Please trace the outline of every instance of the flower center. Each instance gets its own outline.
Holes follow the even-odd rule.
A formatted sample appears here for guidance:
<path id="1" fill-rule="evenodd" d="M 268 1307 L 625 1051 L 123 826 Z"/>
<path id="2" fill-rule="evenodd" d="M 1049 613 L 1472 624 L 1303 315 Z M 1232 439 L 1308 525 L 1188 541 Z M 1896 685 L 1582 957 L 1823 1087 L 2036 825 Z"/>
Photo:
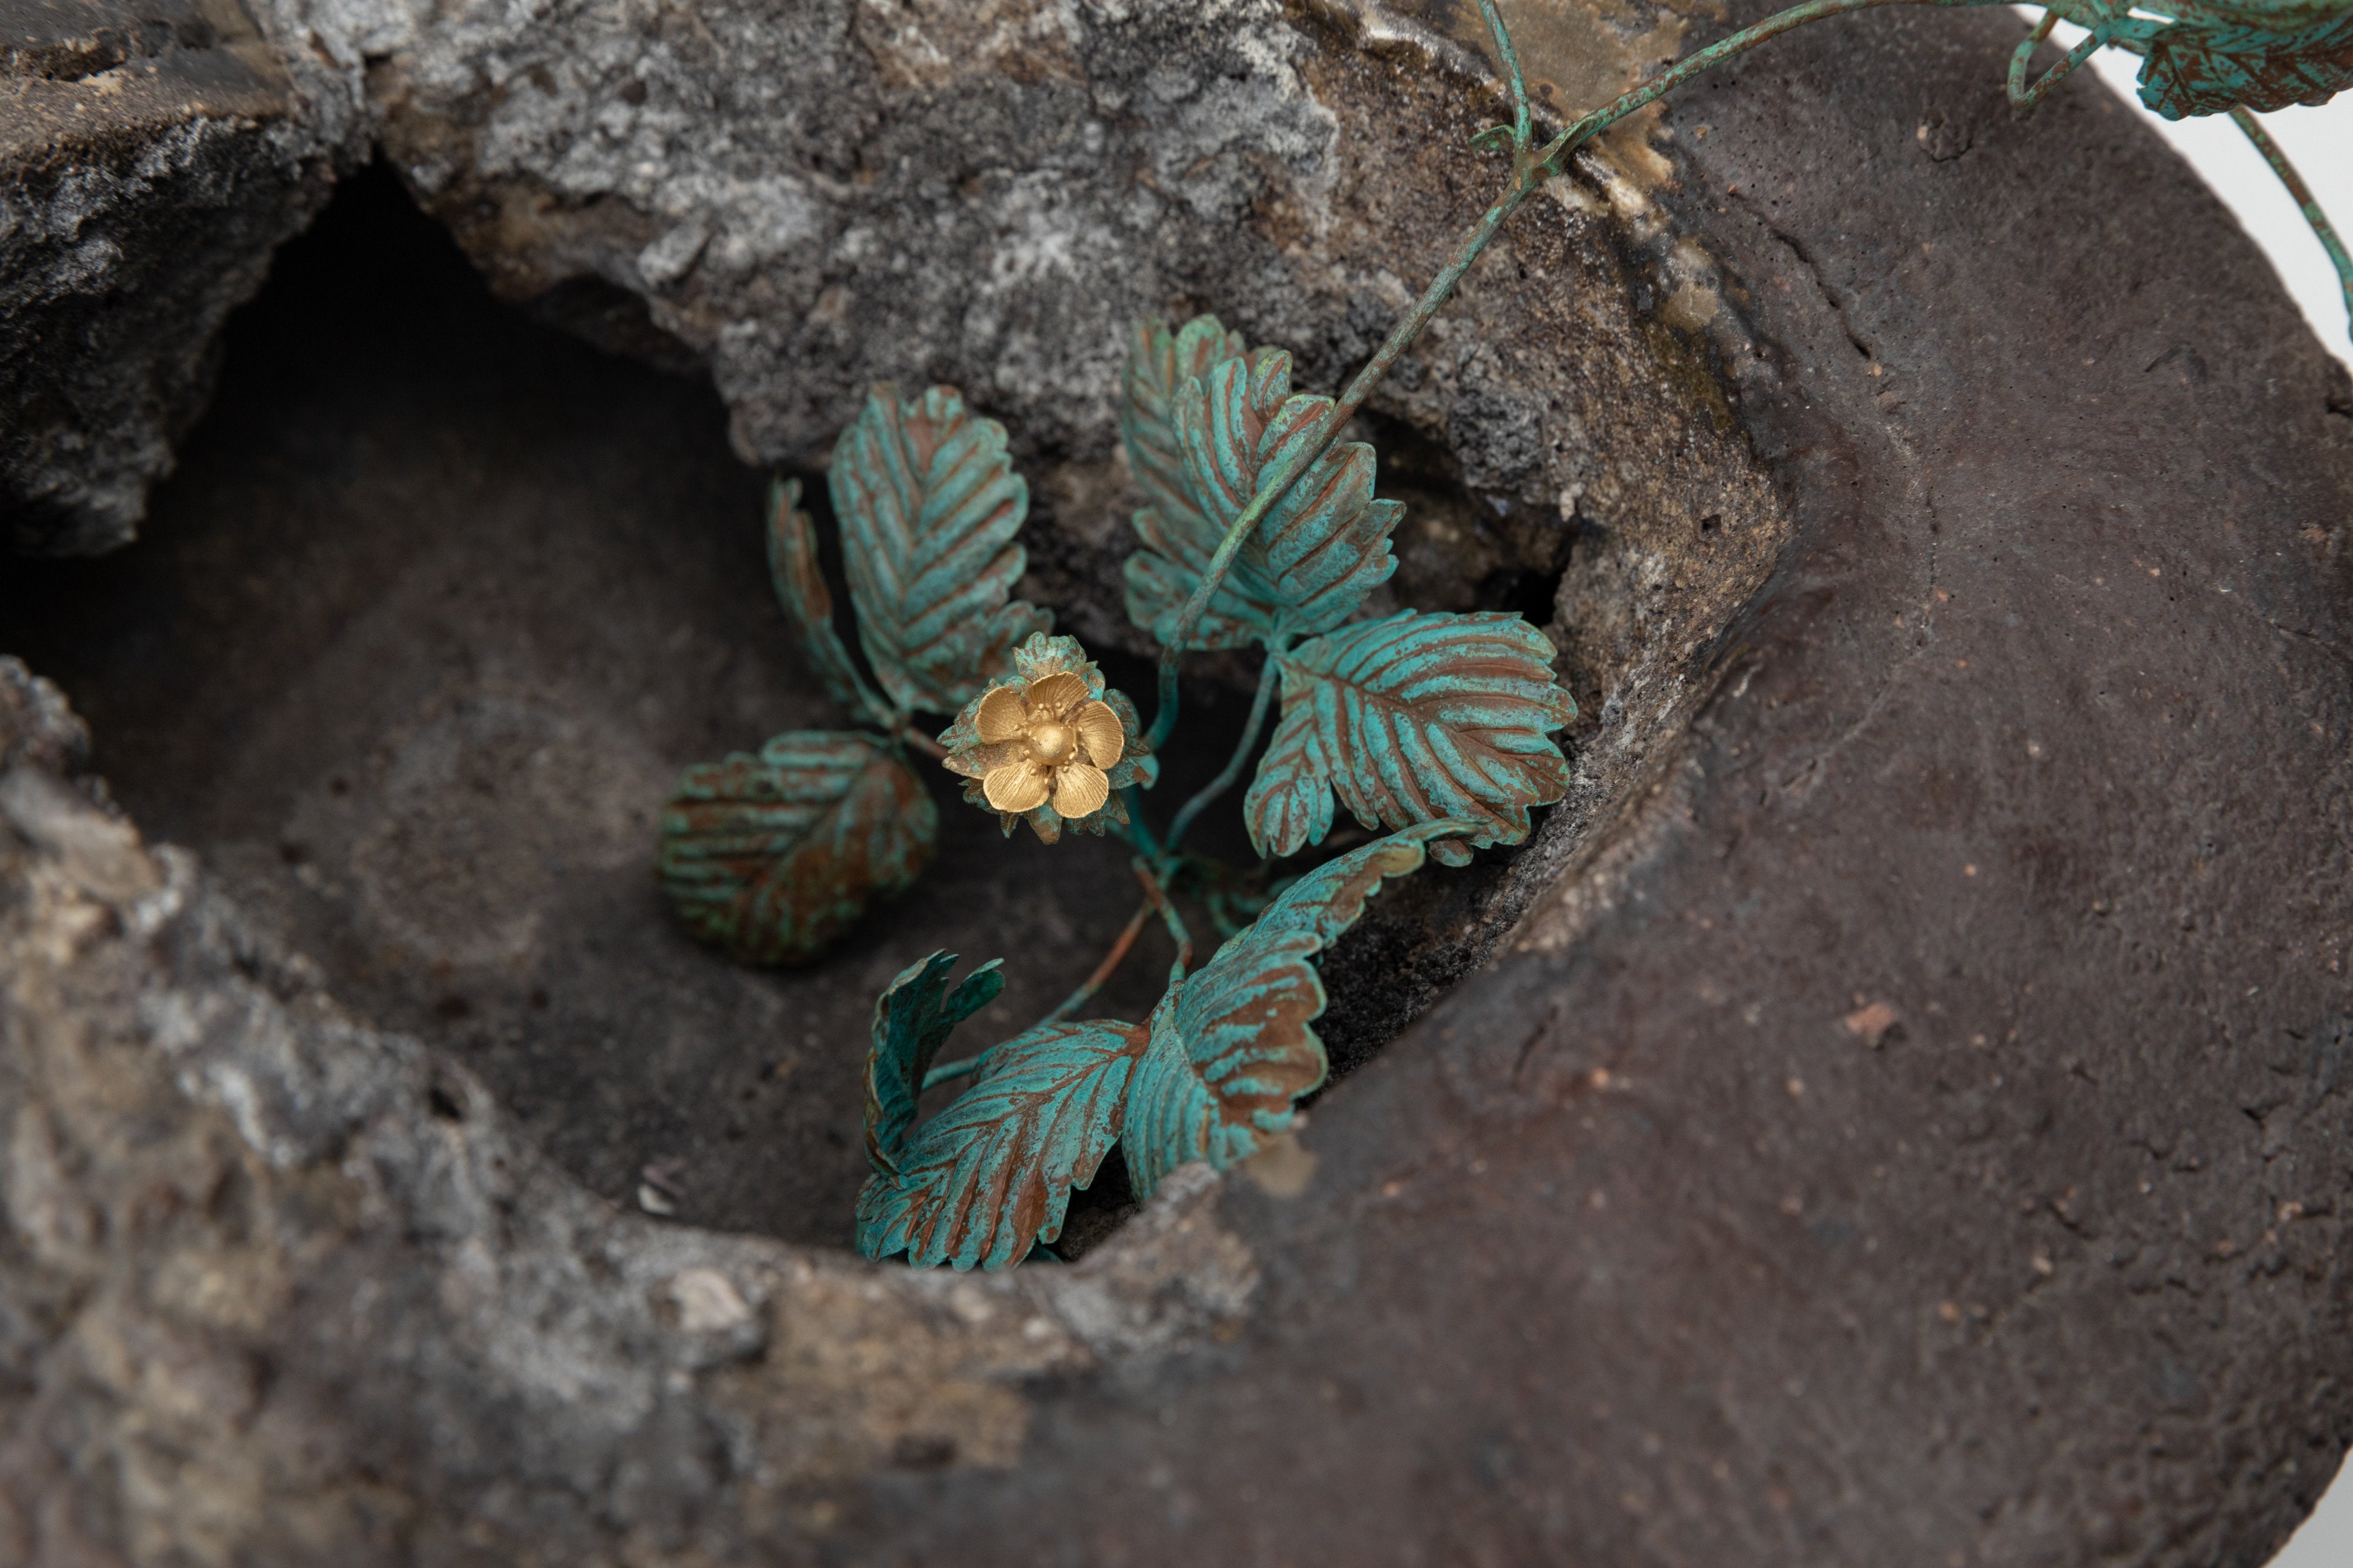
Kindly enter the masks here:
<path id="1" fill-rule="evenodd" d="M 1029 741 L 1033 756 L 1039 763 L 1050 766 L 1058 765 L 1072 760 L 1077 742 L 1076 731 L 1071 726 L 1050 721 L 1036 725 L 1029 731 Z"/>

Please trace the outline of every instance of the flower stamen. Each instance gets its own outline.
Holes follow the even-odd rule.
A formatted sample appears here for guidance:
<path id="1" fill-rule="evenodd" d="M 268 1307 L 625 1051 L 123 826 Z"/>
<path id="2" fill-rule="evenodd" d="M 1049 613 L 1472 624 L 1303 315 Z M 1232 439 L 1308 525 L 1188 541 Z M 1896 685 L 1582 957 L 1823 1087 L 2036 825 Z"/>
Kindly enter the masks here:
<path id="1" fill-rule="evenodd" d="M 1079 742 L 1079 733 L 1068 724 L 1050 720 L 1031 725 L 1029 733 L 1030 753 L 1037 762 L 1047 766 L 1058 766 L 1070 760 Z"/>

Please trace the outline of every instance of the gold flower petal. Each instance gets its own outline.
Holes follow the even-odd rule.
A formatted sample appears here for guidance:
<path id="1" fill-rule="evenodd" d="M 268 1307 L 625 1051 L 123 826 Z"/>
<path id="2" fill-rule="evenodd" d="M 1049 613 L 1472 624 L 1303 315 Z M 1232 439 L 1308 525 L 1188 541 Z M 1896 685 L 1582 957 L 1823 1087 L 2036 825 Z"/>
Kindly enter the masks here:
<path id="1" fill-rule="evenodd" d="M 1024 813 L 1046 803 L 1050 792 L 1048 775 L 1033 769 L 1024 763 L 1016 762 L 992 770 L 984 780 L 984 793 L 990 805 L 1002 812 Z"/>
<path id="2" fill-rule="evenodd" d="M 1026 721 L 1025 707 L 1021 689 L 1014 684 L 993 688 L 981 699 L 975 723 L 979 739 L 985 743 L 998 743 L 1011 739 L 1022 732 Z"/>
<path id="3" fill-rule="evenodd" d="M 1089 700 L 1079 707 L 1067 721 L 1078 731 L 1085 758 L 1096 767 L 1107 769 L 1119 762 L 1124 751 L 1124 727 L 1116 712 L 1102 700 Z"/>
<path id="4" fill-rule="evenodd" d="M 1055 811 L 1065 819 L 1072 821 L 1086 816 L 1103 807 L 1110 794 L 1108 780 L 1100 769 L 1082 763 L 1070 763 L 1057 770 L 1054 776 L 1053 802 Z"/>
<path id="5" fill-rule="evenodd" d="M 1017 741 L 1009 743 L 991 746 L 977 744 L 952 750 L 941 760 L 941 765 L 948 771 L 976 781 L 1008 763 L 1026 760 L 1028 749 Z"/>
<path id="6" fill-rule="evenodd" d="M 1090 697 L 1088 684 L 1080 675 L 1060 670 L 1029 684 L 1025 696 L 1031 720 L 1050 718 L 1059 719 Z"/>

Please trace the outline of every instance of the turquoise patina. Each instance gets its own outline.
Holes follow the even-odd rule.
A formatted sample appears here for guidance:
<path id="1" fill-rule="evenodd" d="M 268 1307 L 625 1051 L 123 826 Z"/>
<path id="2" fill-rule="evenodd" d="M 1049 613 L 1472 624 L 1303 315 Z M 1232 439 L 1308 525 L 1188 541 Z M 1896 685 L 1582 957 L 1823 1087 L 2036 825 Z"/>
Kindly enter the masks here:
<path id="1" fill-rule="evenodd" d="M 937 807 L 906 760 L 909 750 L 941 755 L 940 746 L 910 726 L 913 712 L 953 713 L 1014 668 L 1016 645 L 1051 627 L 1050 614 L 1010 597 L 1027 558 L 1016 537 L 1027 515 L 1028 486 L 1011 468 L 1002 426 L 970 415 L 955 389 L 936 386 L 910 401 L 886 384 L 873 389 L 858 421 L 841 435 L 828 475 L 862 650 L 874 681 L 862 675 L 834 626 L 834 607 L 797 480 L 778 480 L 771 489 L 767 536 L 772 581 L 809 665 L 834 700 L 871 730 L 781 733 L 758 751 L 687 768 L 662 815 L 658 875 L 689 931 L 744 963 L 806 963 L 852 926 L 871 903 L 903 892 L 932 858 Z"/>
<path id="2" fill-rule="evenodd" d="M 873 901 L 902 892 L 931 859 L 937 833 L 937 810 L 922 783 L 890 742 L 857 731 L 793 731 L 773 737 L 756 752 L 689 767 L 662 814 L 659 876 L 689 931 L 747 964 L 807 963 L 853 925 Z"/>
<path id="3" fill-rule="evenodd" d="M 1145 1198 L 1179 1164 L 1203 1159 L 1223 1168 L 1259 1151 L 1293 1124 L 1297 1100 L 1323 1085 L 1329 1063 L 1313 1026 L 1327 998 L 1314 960 L 1356 921 L 1383 883 L 1420 868 L 1430 845 L 1474 830 L 1472 823 L 1432 822 L 1355 850 L 1301 878 L 1192 977 L 1176 976 L 1146 1025 L 1107 1020 L 1044 1023 L 959 1065 L 971 1080 L 953 1104 L 910 1133 L 913 1094 L 940 1078 L 931 1064 L 947 1030 L 995 992 L 993 964 L 940 1000 L 955 955 L 938 952 L 902 973 L 879 1001 L 868 1062 L 867 1142 L 872 1171 L 859 1201 L 859 1248 L 871 1258 L 905 1255 L 915 1266 L 1001 1267 L 1059 1237 L 1072 1191 L 1088 1186 L 1113 1146 L 1120 1146 L 1135 1193 Z"/>
<path id="4" fill-rule="evenodd" d="M 1071 1203 L 1117 1145 L 1140 1197 L 1188 1161 L 1229 1167 L 1283 1133 L 1329 1068 L 1313 1025 L 1327 1001 L 1316 961 L 1388 879 L 1527 837 L 1533 809 L 1563 798 L 1571 773 L 1554 734 L 1577 716 L 1544 634 L 1517 616 L 1416 614 L 1355 619 L 1396 565 L 1389 542 L 1403 509 L 1377 496 L 1375 452 L 1338 435 L 1514 212 L 1593 136 L 1719 63 L 1812 21 L 1888 4 L 1978 5 L 1996 0 L 1810 0 L 1724 37 L 1539 142 L 1515 53 L 1492 0 L 1482 0 L 1514 116 L 1474 140 L 1511 159 L 1505 186 L 1378 350 L 1336 398 L 1293 391 L 1289 354 L 1248 343 L 1212 316 L 1137 328 L 1124 370 L 1121 438 L 1144 503 L 1125 573 L 1127 613 L 1161 644 L 1157 710 L 1149 729 L 1045 612 L 1013 599 L 1028 490 L 1008 459 L 1004 432 L 941 387 L 910 402 L 881 386 L 837 447 L 829 479 L 871 687 L 836 633 L 811 523 L 780 486 L 769 528 L 776 585 L 821 680 L 874 731 L 797 733 L 688 773 L 664 818 L 663 877 L 692 930 L 755 963 L 806 959 L 878 896 L 902 888 L 930 854 L 933 806 L 903 760 L 909 745 L 944 756 L 972 801 L 1055 842 L 1064 828 L 1115 832 L 1131 843 L 1144 900 L 1093 973 L 1043 1021 L 959 1061 L 935 1060 L 950 1031 L 1002 989 L 993 963 L 948 990 L 955 956 L 939 952 L 902 973 L 879 1000 L 867 1066 L 868 1180 L 859 1205 L 858 1245 L 868 1256 L 964 1268 L 1015 1264 L 1059 1237 Z M 2353 0 L 2241 0 L 2235 5 L 2065 0 L 2031 30 L 2010 60 L 2009 95 L 2025 113 L 2102 46 L 2141 54 L 2140 96 L 2166 116 L 2231 113 L 2296 195 L 2353 294 L 2353 262 L 2254 111 L 2325 100 L 2353 79 Z M 1250 717 L 1230 761 L 1155 834 L 1141 808 L 1176 719 L 1183 653 L 1256 648 L 1262 658 Z M 1075 1019 L 1157 914 L 1176 950 L 1162 998 L 1145 1023 Z M 1280 718 L 1243 804 L 1260 868 L 1240 871 L 1182 851 L 1186 831 L 1248 768 L 1280 692 Z M 1267 889 L 1271 863 L 1322 844 L 1339 805 L 1387 837 Z M 1176 894 L 1196 894 L 1230 936 L 1198 973 Z M 2031 81 L 2032 53 L 2063 18 L 2087 37 Z M 908 727 L 916 710 L 958 713 L 939 747 Z M 920 1096 L 967 1079 L 946 1109 L 918 1125 Z"/>

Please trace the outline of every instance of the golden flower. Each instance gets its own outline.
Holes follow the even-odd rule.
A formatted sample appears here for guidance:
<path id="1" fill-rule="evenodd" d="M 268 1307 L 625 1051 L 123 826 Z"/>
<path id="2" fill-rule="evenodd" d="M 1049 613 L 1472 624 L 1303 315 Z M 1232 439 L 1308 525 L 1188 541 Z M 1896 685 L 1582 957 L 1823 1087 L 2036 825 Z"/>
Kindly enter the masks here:
<path id="1" fill-rule="evenodd" d="M 1051 800 L 1057 813 L 1066 819 L 1082 817 L 1101 808 L 1111 794 L 1105 769 L 1119 763 L 1125 746 L 1120 719 L 1107 704 L 1092 697 L 1082 679 L 1069 673 L 1056 673 L 1026 688 L 997 686 L 981 698 L 975 725 L 983 744 L 999 746 L 1004 757 L 984 775 L 983 790 L 989 804 L 1002 812 L 1024 813 Z"/>
<path id="2" fill-rule="evenodd" d="M 1117 691 L 1106 692 L 1100 671 L 1073 637 L 1035 634 L 1013 653 L 1017 674 L 994 685 L 963 710 L 940 739 L 949 751 L 944 765 L 966 778 L 965 799 L 998 811 L 1007 832 L 1025 817 L 1046 843 L 1056 842 L 1063 826 L 1101 834 L 1106 822 L 1127 823 L 1127 815 L 1115 791 L 1140 779 L 1149 784 L 1157 769 L 1145 752 L 1134 704 Z"/>

